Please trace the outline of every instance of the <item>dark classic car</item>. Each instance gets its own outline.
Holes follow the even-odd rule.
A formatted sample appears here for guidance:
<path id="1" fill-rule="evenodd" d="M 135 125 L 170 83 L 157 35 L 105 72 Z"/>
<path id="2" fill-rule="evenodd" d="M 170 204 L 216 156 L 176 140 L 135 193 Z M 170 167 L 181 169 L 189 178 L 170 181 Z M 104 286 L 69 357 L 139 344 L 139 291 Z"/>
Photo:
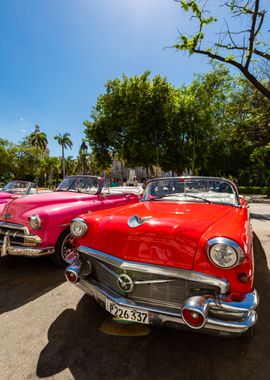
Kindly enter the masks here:
<path id="1" fill-rule="evenodd" d="M 72 219 L 82 213 L 90 213 L 97 210 L 108 209 L 118 206 L 138 202 L 140 195 L 140 189 L 118 188 L 110 189 L 104 179 L 99 177 L 86 175 L 82 176 L 70 176 L 64 179 L 58 187 L 55 192 L 17 198 L 12 200 L 6 204 L 0 216 L 0 256 L 11 255 L 37 257 L 46 255 L 50 255 L 55 263 L 61 265 L 66 265 L 66 258 L 73 253 L 75 245 L 75 240 L 70 231 L 69 226 Z"/>
<path id="2" fill-rule="evenodd" d="M 254 277 L 253 240 L 246 201 L 240 196 L 234 183 L 225 179 L 209 177 L 173 177 L 155 179 L 148 182 L 141 202 L 130 206 L 118 208 L 113 211 L 103 211 L 78 217 L 72 221 L 71 230 L 77 239 L 78 253 L 66 270 L 66 279 L 75 284 L 86 293 L 92 296 L 112 314 L 126 320 L 155 325 L 164 325 L 217 334 L 237 336 L 249 330 L 256 323 L 257 315 L 255 309 L 258 303 L 257 293 L 253 286 Z"/>

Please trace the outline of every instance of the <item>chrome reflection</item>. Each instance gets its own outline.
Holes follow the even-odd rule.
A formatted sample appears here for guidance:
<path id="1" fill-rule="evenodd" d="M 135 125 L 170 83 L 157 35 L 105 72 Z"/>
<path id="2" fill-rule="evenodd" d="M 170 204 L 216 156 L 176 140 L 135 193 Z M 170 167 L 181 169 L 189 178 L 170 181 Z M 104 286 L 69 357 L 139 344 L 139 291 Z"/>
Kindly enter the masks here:
<path id="1" fill-rule="evenodd" d="M 128 226 L 131 228 L 135 228 L 139 226 L 145 222 L 151 219 L 152 217 L 153 216 L 149 216 L 143 217 L 141 218 L 136 215 L 133 215 L 129 218 L 128 222 Z"/>

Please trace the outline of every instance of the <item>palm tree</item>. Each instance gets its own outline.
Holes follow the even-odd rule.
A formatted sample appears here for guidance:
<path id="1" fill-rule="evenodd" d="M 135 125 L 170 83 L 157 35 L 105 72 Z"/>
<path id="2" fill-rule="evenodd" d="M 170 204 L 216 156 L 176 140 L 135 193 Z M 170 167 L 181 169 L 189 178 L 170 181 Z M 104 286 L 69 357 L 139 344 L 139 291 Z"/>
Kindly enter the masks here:
<path id="1" fill-rule="evenodd" d="M 45 156 L 47 157 L 43 157 L 40 163 L 40 175 L 45 177 L 45 181 L 46 183 L 46 178 L 48 178 L 48 183 L 49 187 L 52 187 L 53 178 L 55 173 L 60 173 L 61 169 L 60 168 L 60 159 L 57 157 L 49 157 Z"/>
<path id="2" fill-rule="evenodd" d="M 70 133 L 64 133 L 62 136 L 59 132 L 58 135 L 53 138 L 61 145 L 62 149 L 62 161 L 63 179 L 65 176 L 65 161 L 64 150 L 68 148 L 69 146 L 70 150 L 73 144 L 72 140 L 70 138 Z"/>
<path id="3" fill-rule="evenodd" d="M 29 141 L 30 145 L 36 148 L 36 153 L 38 156 L 38 151 L 44 152 L 46 149 L 48 142 L 46 134 L 44 132 L 40 132 L 39 129 L 38 125 L 36 125 L 35 130 L 34 132 L 30 134 L 29 139 Z"/>
<path id="4" fill-rule="evenodd" d="M 38 124 L 36 124 L 35 127 L 35 131 L 29 135 L 28 140 L 30 146 L 35 147 L 36 153 L 35 151 L 36 159 L 36 168 L 35 181 L 37 181 L 37 169 L 39 150 L 41 153 L 45 152 L 48 142 L 46 134 L 44 132 L 40 132 L 40 128 Z"/>
<path id="5" fill-rule="evenodd" d="M 70 175 L 74 174 L 75 170 L 75 167 L 76 163 L 72 156 L 68 156 L 65 160 L 66 175 Z"/>

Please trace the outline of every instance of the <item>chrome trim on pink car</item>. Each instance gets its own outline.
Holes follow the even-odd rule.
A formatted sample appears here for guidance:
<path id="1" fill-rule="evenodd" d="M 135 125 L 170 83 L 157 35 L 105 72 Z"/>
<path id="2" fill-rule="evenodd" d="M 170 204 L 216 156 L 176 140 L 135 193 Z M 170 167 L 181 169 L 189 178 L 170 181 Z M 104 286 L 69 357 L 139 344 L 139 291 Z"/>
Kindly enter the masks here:
<path id="1" fill-rule="evenodd" d="M 38 248 L 31 248 L 19 246 L 10 246 L 6 247 L 3 243 L 4 242 L 0 241 L 0 244 L 3 244 L 0 251 L 0 256 L 5 256 L 6 254 L 14 256 L 19 256 L 36 257 L 49 255 L 53 253 L 54 253 L 55 249 L 54 247 Z"/>

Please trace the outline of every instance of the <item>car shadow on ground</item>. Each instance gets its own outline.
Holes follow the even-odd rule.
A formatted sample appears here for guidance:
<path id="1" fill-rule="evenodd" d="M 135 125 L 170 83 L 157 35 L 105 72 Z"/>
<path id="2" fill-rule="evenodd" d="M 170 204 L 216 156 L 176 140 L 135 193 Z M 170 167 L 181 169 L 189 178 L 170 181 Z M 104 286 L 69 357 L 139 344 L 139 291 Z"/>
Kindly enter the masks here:
<path id="1" fill-rule="evenodd" d="M 48 333 L 48 343 L 41 352 L 37 365 L 36 375 L 41 378 L 55 375 L 68 367 L 75 380 L 92 379 L 168 379 L 212 379 L 219 380 L 239 378 L 248 379 L 270 379 L 270 326 L 268 322 L 270 318 L 270 278 L 264 251 L 256 235 L 254 243 L 256 270 L 256 287 L 261 296 L 260 304 L 258 309 L 259 317 L 253 337 L 245 336 L 233 339 L 228 339 L 165 328 L 151 328 L 150 335 L 138 337 L 129 337 L 106 335 L 99 331 L 99 327 L 108 316 L 107 312 L 97 305 L 90 297 L 83 295 L 75 310 L 67 309 L 60 314 L 50 327 Z"/>
<path id="2" fill-rule="evenodd" d="M 0 314 L 17 308 L 39 297 L 54 288 L 58 286 L 65 281 L 64 273 L 64 269 L 56 266 L 52 263 L 49 257 L 37 258 L 33 259 L 7 256 L 0 259 Z"/>
<path id="3" fill-rule="evenodd" d="M 256 219 L 262 221 L 269 221 L 270 219 L 270 215 L 268 214 L 263 214 L 257 213 L 259 214 L 254 213 L 250 213 L 250 218 L 252 219 Z"/>

